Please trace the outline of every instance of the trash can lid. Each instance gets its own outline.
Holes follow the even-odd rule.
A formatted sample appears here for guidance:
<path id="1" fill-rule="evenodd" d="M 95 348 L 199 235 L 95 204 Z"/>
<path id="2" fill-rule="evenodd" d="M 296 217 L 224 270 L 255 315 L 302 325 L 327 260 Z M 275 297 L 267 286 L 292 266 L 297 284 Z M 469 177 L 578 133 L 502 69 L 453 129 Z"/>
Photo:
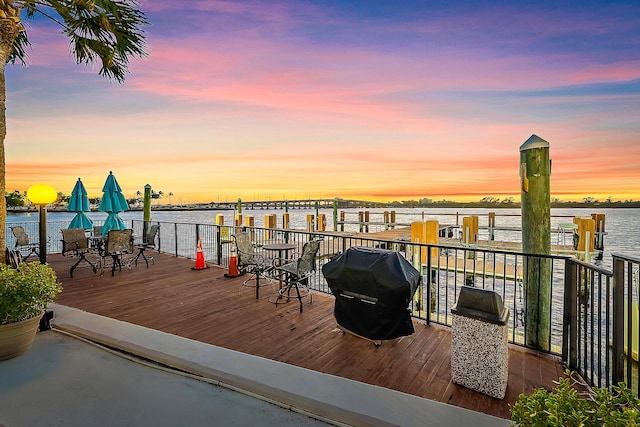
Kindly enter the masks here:
<path id="1" fill-rule="evenodd" d="M 502 325 L 506 324 L 509 316 L 509 311 L 504 306 L 501 296 L 496 292 L 489 290 L 467 286 L 462 286 L 460 290 L 457 303 L 451 308 L 451 312 L 458 315 L 472 318 L 490 323 Z"/>

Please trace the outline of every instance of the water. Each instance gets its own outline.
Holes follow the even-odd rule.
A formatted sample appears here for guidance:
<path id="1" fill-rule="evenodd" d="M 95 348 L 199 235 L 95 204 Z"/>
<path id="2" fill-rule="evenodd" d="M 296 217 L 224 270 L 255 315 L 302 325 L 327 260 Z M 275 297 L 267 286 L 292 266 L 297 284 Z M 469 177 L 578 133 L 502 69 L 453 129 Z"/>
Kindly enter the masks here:
<path id="1" fill-rule="evenodd" d="M 634 257 L 640 257 L 640 208 L 611 208 L 605 209 L 585 208 L 575 209 L 551 209 L 552 243 L 557 243 L 558 236 L 555 232 L 560 223 L 573 222 L 571 217 L 578 216 L 590 217 L 591 213 L 600 213 L 605 215 L 605 249 L 602 261 L 595 262 L 607 268 L 611 268 L 611 254 L 618 253 Z M 479 215 L 479 227 L 487 226 L 489 212 L 496 212 L 496 228 L 504 227 L 517 228 L 521 227 L 520 209 L 446 208 L 399 208 L 393 209 L 396 213 L 396 222 L 400 224 L 409 224 L 414 221 L 436 219 L 441 224 L 456 224 L 456 212 L 461 225 L 463 216 Z M 152 221 L 198 224 L 215 224 L 216 215 L 220 214 L 224 215 L 224 225 L 234 224 L 235 210 L 201 210 L 199 211 L 152 211 Z M 282 210 L 243 209 L 243 219 L 250 215 L 254 217 L 254 226 L 264 227 L 264 215 L 277 214 L 278 227 L 282 227 Z M 316 215 L 316 209 L 290 209 L 290 228 L 307 230 L 306 219 L 308 214 Z M 391 209 L 338 209 L 344 211 L 346 221 L 358 221 L 358 212 L 368 210 L 372 222 L 383 222 L 383 212 Z M 7 223 L 38 222 L 38 213 L 7 213 Z M 521 240 L 520 231 L 498 230 L 494 233 L 496 241 L 507 241 L 516 242 Z M 47 216 L 48 222 L 70 222 L 76 213 L 71 212 L 49 212 Z M 333 230 L 333 209 L 318 209 L 318 213 L 326 215 L 327 230 Z M 127 211 L 119 215 L 125 220 L 142 220 L 143 213 L 139 211 Z M 103 212 L 90 212 L 86 215 L 100 225 L 106 218 L 107 214 Z M 346 224 L 345 231 L 358 232 L 358 225 Z M 384 230 L 384 225 L 372 225 L 370 231 Z M 480 240 L 487 238 L 487 230 L 480 230 Z"/>

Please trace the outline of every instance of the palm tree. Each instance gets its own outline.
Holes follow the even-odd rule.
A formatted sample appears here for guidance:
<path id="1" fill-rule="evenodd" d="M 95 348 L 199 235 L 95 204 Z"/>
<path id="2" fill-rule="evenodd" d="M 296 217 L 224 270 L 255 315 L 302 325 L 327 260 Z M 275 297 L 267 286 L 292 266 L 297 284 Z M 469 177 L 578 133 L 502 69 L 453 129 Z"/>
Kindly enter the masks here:
<path id="1" fill-rule="evenodd" d="M 145 57 L 146 37 L 142 28 L 148 24 L 145 14 L 137 8 L 138 1 L 131 0 L 0 0 L 0 248 L 6 247 L 5 232 L 6 224 L 6 204 L 5 200 L 6 180 L 6 171 L 4 143 L 6 135 L 6 93 L 5 64 L 18 62 L 24 64 L 26 59 L 26 50 L 30 45 L 27 33 L 22 23 L 22 16 L 30 18 L 37 14 L 45 17 L 60 25 L 62 32 L 70 38 L 70 49 L 77 63 L 101 63 L 100 74 L 111 80 L 122 83 L 128 71 L 129 58 L 134 57 Z M 0 249 L 0 262 L 5 263 L 5 251 Z"/>

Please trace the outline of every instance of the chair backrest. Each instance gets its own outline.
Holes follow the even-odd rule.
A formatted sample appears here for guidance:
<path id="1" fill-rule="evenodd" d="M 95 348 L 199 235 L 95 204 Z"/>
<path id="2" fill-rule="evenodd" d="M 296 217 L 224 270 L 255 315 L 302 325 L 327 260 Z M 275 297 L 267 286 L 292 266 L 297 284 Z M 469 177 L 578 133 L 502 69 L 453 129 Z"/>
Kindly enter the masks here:
<path id="1" fill-rule="evenodd" d="M 146 240 L 147 247 L 148 246 L 155 247 L 155 242 L 156 236 L 159 230 L 160 224 L 156 224 L 151 226 L 147 233 Z"/>
<path id="2" fill-rule="evenodd" d="M 316 270 L 316 257 L 319 250 L 321 240 L 310 240 L 303 246 L 302 253 L 297 263 L 297 273 L 298 277 L 302 277 L 311 272 Z"/>
<path id="3" fill-rule="evenodd" d="M 29 237 L 22 226 L 14 226 L 12 227 L 11 228 L 12 232 L 16 240 L 15 247 L 21 246 L 25 246 L 29 245 Z"/>
<path id="4" fill-rule="evenodd" d="M 107 236 L 106 247 L 105 251 L 106 255 L 116 255 L 126 253 L 133 253 L 133 248 L 132 229 L 125 229 L 123 230 L 109 230 Z"/>
<path id="5" fill-rule="evenodd" d="M 71 229 L 62 229 L 62 253 L 63 255 L 67 252 L 80 250 L 88 248 L 88 239 L 85 233 L 85 230 L 81 228 L 73 228 Z"/>
<path id="6" fill-rule="evenodd" d="M 254 251 L 254 247 L 251 240 L 251 236 L 249 232 L 240 232 L 235 235 L 235 239 L 238 256 L 238 266 L 244 266 L 249 265 L 253 263 Z"/>
<path id="7" fill-rule="evenodd" d="M 14 250 L 7 248 L 6 249 L 6 258 L 8 265 L 9 265 L 13 268 L 17 268 L 18 266 L 22 261 L 22 255 L 20 251 L 18 250 Z"/>

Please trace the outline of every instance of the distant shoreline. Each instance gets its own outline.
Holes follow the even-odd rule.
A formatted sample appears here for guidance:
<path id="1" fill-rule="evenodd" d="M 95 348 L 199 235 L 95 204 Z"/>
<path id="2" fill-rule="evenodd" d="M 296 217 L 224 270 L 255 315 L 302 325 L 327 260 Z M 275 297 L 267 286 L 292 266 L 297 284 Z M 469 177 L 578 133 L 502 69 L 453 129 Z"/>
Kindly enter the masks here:
<path id="1" fill-rule="evenodd" d="M 446 202 L 426 203 L 395 203 L 381 206 L 381 203 L 374 203 L 376 208 L 394 209 L 409 208 L 474 208 L 497 209 L 511 209 L 520 208 L 520 203 L 494 203 L 472 202 L 467 203 L 459 202 Z M 626 202 L 595 202 L 591 203 L 579 202 L 561 202 L 551 203 L 551 208 L 556 209 L 587 208 L 640 208 L 640 201 L 628 201 Z M 194 204 L 190 205 L 151 205 L 151 211 L 188 211 L 211 210 L 235 210 L 227 206 L 220 206 L 213 204 Z M 13 213 L 38 212 L 37 206 L 22 206 L 20 207 L 7 207 L 7 213 Z M 47 207 L 48 212 L 69 212 L 66 206 L 62 205 Z M 144 209 L 140 206 L 130 206 L 129 211 L 141 211 Z M 98 212 L 98 207 L 92 207 L 91 212 Z M 246 210 L 265 210 L 262 208 L 249 208 Z M 366 208 L 367 202 L 363 202 L 363 206 L 354 208 Z M 274 210 L 270 208 L 266 210 Z"/>

